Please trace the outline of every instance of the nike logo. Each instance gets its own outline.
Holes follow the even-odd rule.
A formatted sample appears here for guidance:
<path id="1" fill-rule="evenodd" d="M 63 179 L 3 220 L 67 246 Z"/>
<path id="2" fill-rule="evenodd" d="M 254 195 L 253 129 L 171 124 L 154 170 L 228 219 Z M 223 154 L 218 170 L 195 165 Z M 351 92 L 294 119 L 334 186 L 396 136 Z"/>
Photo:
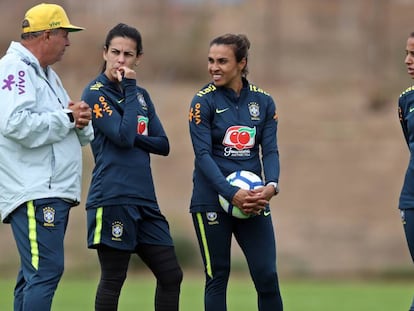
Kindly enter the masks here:
<path id="1" fill-rule="evenodd" d="M 268 216 L 272 213 L 270 211 L 266 211 L 262 214 L 266 217 Z"/>
<path id="2" fill-rule="evenodd" d="M 124 100 L 124 98 L 120 98 L 122 99 L 117 100 L 118 105 L 119 104 L 123 102 Z"/>
<path id="3" fill-rule="evenodd" d="M 414 107 L 410 107 L 409 111 L 410 113 L 414 111 Z M 217 113 L 217 110 L 216 111 Z"/>
<path id="4" fill-rule="evenodd" d="M 215 112 L 218 114 L 222 113 L 228 110 L 230 108 L 220 109 L 216 108 Z"/>

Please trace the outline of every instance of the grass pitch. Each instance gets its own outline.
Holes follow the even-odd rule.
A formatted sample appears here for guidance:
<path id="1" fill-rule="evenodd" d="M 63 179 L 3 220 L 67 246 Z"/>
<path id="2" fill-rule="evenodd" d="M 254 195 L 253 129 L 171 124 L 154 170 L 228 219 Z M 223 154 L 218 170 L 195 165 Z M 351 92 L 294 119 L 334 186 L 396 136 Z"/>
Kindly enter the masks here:
<path id="1" fill-rule="evenodd" d="M 301 310 L 314 311 L 365 311 L 369 310 L 382 311 L 404 311 L 408 310 L 414 291 L 414 282 L 378 281 L 374 282 L 350 281 L 314 281 L 310 280 L 286 281 L 281 279 L 281 289 L 286 311 L 297 311 Z M 94 298 L 98 277 L 93 277 L 89 279 L 77 279 L 70 277 L 63 277 L 55 296 L 52 309 L 53 311 L 93 310 Z M 134 275 L 128 277 L 121 293 L 119 311 L 135 310 L 153 310 L 153 301 L 155 282 L 151 276 L 145 275 Z M 253 286 L 248 278 L 231 277 L 228 292 L 228 311 L 250 311 L 257 310 L 256 303 L 256 297 Z M 203 311 L 203 278 L 184 275 L 180 304 L 180 311 Z M 12 294 L 14 283 L 12 279 L 0 280 L 0 310 L 12 310 Z"/>

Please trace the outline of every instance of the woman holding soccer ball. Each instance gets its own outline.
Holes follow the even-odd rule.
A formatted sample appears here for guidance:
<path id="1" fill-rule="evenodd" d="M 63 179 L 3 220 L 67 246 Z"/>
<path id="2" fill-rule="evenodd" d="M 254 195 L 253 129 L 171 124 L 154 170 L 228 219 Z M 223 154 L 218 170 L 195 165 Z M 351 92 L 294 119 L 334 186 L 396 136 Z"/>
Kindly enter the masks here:
<path id="1" fill-rule="evenodd" d="M 414 103 L 414 88 L 412 85 L 400 95 L 398 105 L 399 117 L 404 136 L 411 155 L 409 164 L 405 176 L 404 182 L 400 196 L 399 204 L 400 213 L 408 246 L 413 262 L 414 260 L 414 160 L 413 156 L 414 152 L 413 148 L 414 140 L 414 121 L 413 117 Z M 407 67 L 408 74 L 414 79 L 414 32 L 407 38 L 405 63 Z M 414 299 L 409 310 L 414 311 Z"/>
<path id="2" fill-rule="evenodd" d="M 177 311 L 179 307 L 180 286 L 182 279 L 182 271 L 177 260 L 167 221 L 160 211 L 155 194 L 150 162 L 150 154 L 169 155 L 169 142 L 149 95 L 145 89 L 137 85 L 135 68 L 140 61 L 143 53 L 141 36 L 137 29 L 120 22 L 108 32 L 103 51 L 104 64 L 101 74 L 91 81 L 84 90 L 82 99 L 89 104 L 92 110 L 92 121 L 96 137 L 91 144 L 95 162 L 91 183 L 86 204 L 88 227 L 88 247 L 96 249 L 101 269 L 101 276 L 95 299 L 95 310 L 118 310 L 118 301 L 122 287 L 127 275 L 128 266 L 131 254 L 137 254 L 149 268 L 156 278 L 155 311 Z"/>
<path id="3" fill-rule="evenodd" d="M 204 302 L 206 311 L 227 311 L 226 294 L 230 271 L 231 240 L 234 236 L 246 257 L 250 273 L 258 295 L 258 311 L 279 311 L 283 310 L 276 266 L 276 244 L 269 204 L 270 199 L 278 194 L 279 166 L 279 157 L 277 143 L 277 116 L 275 104 L 271 96 L 263 90 L 247 80 L 249 40 L 245 35 L 226 34 L 211 40 L 208 54 L 208 71 L 211 77 L 211 82 L 201 88 L 192 99 L 189 114 L 189 129 L 195 156 L 193 178 L 193 190 L 190 209 L 205 268 L 205 297 Z M 264 178 L 264 187 L 245 189 L 232 182 L 232 176 L 245 174 L 232 174 L 239 171 L 247 171 Z M 220 203 L 225 201 L 240 209 L 246 217 L 238 218 L 228 213 Z"/>

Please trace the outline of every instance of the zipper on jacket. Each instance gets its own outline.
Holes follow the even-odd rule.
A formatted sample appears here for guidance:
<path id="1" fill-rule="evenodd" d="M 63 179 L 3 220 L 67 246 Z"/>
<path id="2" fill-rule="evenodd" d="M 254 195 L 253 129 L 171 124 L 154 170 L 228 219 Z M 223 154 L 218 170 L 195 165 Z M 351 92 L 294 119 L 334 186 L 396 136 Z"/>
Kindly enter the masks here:
<path id="1" fill-rule="evenodd" d="M 54 175 L 55 165 L 55 154 L 53 144 L 51 146 L 51 161 L 50 166 L 51 164 L 51 170 L 49 180 L 49 189 L 51 189 L 52 179 Z"/>

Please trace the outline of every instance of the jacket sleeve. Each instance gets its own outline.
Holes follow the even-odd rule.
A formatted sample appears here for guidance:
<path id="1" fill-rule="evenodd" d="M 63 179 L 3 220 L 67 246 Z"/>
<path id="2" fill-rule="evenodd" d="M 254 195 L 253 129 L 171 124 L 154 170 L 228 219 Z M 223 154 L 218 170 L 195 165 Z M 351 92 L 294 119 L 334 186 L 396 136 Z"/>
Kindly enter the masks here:
<path id="1" fill-rule="evenodd" d="M 401 96 L 399 97 L 398 106 L 398 111 L 399 119 L 404 136 L 406 142 L 409 147 L 409 138 L 407 122 L 405 118 L 406 113 L 405 109 L 406 105 L 405 103 L 407 98 L 406 96 Z"/>
<path id="2" fill-rule="evenodd" d="M 157 116 L 155 108 L 152 102 L 148 93 L 144 92 L 144 97 L 148 107 L 148 135 L 136 134 L 134 144 L 134 146 L 142 149 L 150 153 L 166 156 L 169 154 L 170 148 L 169 141 L 161 122 L 158 116 Z"/>
<path id="3" fill-rule="evenodd" d="M 272 182 L 278 182 L 280 173 L 280 165 L 278 148 L 277 139 L 277 133 L 278 117 L 275 104 L 273 100 L 269 96 L 269 101 L 267 106 L 266 115 L 266 121 L 263 129 L 261 145 L 262 153 L 262 160 L 265 179 L 265 183 Z"/>
<path id="4" fill-rule="evenodd" d="M 89 104 L 92 110 L 92 121 L 93 127 L 99 129 L 113 144 L 123 148 L 133 148 L 137 124 L 137 117 L 138 101 L 136 95 L 136 79 L 123 79 L 122 84 L 125 94 L 124 109 L 123 114 L 119 112 L 111 101 L 112 100 L 102 89 L 96 90 L 85 90 L 82 99 Z"/>
<path id="5" fill-rule="evenodd" d="M 74 126 L 73 129 L 74 129 L 76 134 L 77 134 L 78 139 L 81 146 L 85 146 L 90 143 L 93 139 L 94 137 L 94 133 L 92 123 L 93 122 L 89 122 L 89 124 L 81 129 L 79 129 Z M 66 105 L 66 109 L 70 99 L 70 98 L 65 89 L 61 88 L 65 96 Z M 56 74 L 55 78 L 58 82 L 59 85 L 63 85 L 59 78 Z M 65 112 L 66 113 L 67 113 L 67 108 Z M 67 114 L 66 116 L 68 119 Z"/>
<path id="6" fill-rule="evenodd" d="M 85 146 L 86 145 L 92 141 L 94 137 L 94 133 L 93 129 L 92 122 L 88 122 L 90 123 L 85 127 L 81 129 L 75 128 L 81 146 Z"/>
<path id="7" fill-rule="evenodd" d="M 195 96 L 191 104 L 189 114 L 189 127 L 190 135 L 195 156 L 195 165 L 197 170 L 201 171 L 215 191 L 220 194 L 228 200 L 231 200 L 239 188 L 231 185 L 227 180 L 214 160 L 212 156 L 212 140 L 210 119 L 211 119 L 212 108 L 206 100 L 202 100 L 197 96 Z"/>
<path id="8" fill-rule="evenodd" d="M 0 77 L 6 77 L 15 83 L 0 89 L 0 96 L 2 99 L 2 113 L 0 113 L 0 131 L 2 135 L 27 148 L 34 148 L 53 143 L 63 140 L 74 127 L 70 122 L 65 112 L 59 108 L 61 105 L 56 98 L 45 95 L 39 90 L 45 82 L 38 78 L 33 68 L 20 61 L 9 62 L 7 65 L 0 68 Z M 39 101 L 50 101 L 47 103 L 43 103 L 39 106 Z"/>

